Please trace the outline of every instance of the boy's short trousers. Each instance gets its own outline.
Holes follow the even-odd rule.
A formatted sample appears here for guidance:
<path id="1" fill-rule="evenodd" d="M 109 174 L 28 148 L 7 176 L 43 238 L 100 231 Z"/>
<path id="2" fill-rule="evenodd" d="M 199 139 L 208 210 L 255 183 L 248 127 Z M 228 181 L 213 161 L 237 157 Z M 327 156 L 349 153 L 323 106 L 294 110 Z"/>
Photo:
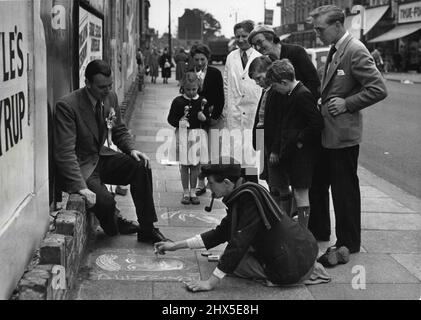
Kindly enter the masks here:
<path id="1" fill-rule="evenodd" d="M 288 159 L 281 159 L 281 166 L 285 166 L 292 188 L 299 189 L 308 189 L 311 187 L 312 179 L 317 158 L 319 155 L 319 149 L 315 148 L 304 148 L 298 149 L 298 147 L 295 147 L 288 156 Z"/>

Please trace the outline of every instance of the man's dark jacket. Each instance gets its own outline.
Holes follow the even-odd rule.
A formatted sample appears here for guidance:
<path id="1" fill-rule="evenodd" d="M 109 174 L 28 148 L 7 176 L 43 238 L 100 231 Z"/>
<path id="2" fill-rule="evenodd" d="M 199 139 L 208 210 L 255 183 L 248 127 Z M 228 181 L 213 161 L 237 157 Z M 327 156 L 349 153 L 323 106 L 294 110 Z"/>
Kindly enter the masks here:
<path id="1" fill-rule="evenodd" d="M 282 212 L 265 189 L 260 185 L 249 182 L 241 184 L 240 178 L 234 191 L 227 197 L 223 199 L 228 208 L 227 215 L 215 229 L 200 234 L 207 250 L 225 242 L 229 242 L 218 264 L 219 269 L 228 274 L 233 273 L 248 250 L 252 247 L 255 251 L 256 257 L 262 265 L 269 280 L 276 284 L 291 284 L 297 282 L 310 271 L 314 264 L 318 253 L 318 248 L 316 240 L 308 230 L 303 228 Z"/>
<path id="2" fill-rule="evenodd" d="M 221 116 L 224 105 L 224 97 L 223 78 L 221 72 L 216 68 L 208 65 L 206 74 L 202 88 L 198 93 L 202 96 L 206 98 L 209 106 L 214 106 L 211 118 L 217 121 Z M 189 70 L 194 72 L 194 69 Z"/>

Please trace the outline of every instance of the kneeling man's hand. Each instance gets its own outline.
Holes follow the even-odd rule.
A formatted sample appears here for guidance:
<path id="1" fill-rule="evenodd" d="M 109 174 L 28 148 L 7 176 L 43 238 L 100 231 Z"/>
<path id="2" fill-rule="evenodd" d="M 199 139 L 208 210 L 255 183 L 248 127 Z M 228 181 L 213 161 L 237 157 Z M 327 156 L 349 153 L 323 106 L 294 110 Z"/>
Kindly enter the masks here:
<path id="1" fill-rule="evenodd" d="M 83 190 L 79 190 L 78 193 L 83 196 L 86 200 L 88 208 L 92 208 L 96 203 L 96 194 L 90 190 L 88 189 L 81 189 Z"/>
<path id="2" fill-rule="evenodd" d="M 162 242 L 158 242 L 154 244 L 155 251 L 159 254 L 165 254 L 166 251 L 175 251 L 175 243 L 173 242 L 168 241 L 164 241 Z"/>
<path id="3" fill-rule="evenodd" d="M 150 158 L 148 157 L 143 153 L 137 150 L 132 150 L 131 153 L 131 155 L 135 160 L 140 161 L 143 159 L 145 163 L 145 168 L 146 166 L 149 170 L 150 168 Z"/>

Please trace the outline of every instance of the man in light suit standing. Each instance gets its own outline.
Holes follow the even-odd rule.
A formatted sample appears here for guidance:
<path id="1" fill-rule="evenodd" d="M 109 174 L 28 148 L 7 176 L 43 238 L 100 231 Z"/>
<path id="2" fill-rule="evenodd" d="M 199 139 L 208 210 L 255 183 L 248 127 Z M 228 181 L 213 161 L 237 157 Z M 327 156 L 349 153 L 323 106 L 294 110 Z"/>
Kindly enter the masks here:
<path id="1" fill-rule="evenodd" d="M 309 228 L 317 239 L 330 236 L 330 227 L 328 189 L 331 188 L 336 224 L 336 234 L 337 240 L 335 246 L 329 248 L 319 261 L 326 266 L 332 266 L 338 263 L 347 263 L 350 253 L 360 252 L 361 238 L 361 200 L 359 182 L 357 173 L 359 150 L 359 146 L 362 136 L 362 115 L 360 111 L 386 98 L 387 90 L 382 76 L 376 67 L 373 59 L 366 47 L 358 40 L 352 37 L 344 28 L 345 13 L 335 5 L 326 5 L 315 9 L 310 14 L 317 35 L 325 45 L 331 45 L 331 49 L 327 58 L 321 89 L 321 110 L 325 126 L 322 132 L 322 139 L 323 153 L 320 168 L 316 170 L 310 195 L 312 213 L 310 217 Z"/>
<path id="2" fill-rule="evenodd" d="M 166 239 L 153 224 L 157 219 L 153 198 L 152 175 L 149 163 L 149 158 L 143 153 L 135 149 L 134 143 L 126 127 L 122 121 L 116 93 L 111 90 L 112 84 L 111 69 L 105 61 L 95 60 L 88 64 L 85 71 L 86 87 L 74 91 L 59 100 L 56 105 L 54 137 L 54 156 L 59 175 L 62 177 L 64 190 L 70 193 L 78 193 L 86 198 L 87 205 L 96 215 L 104 232 L 109 236 L 114 236 L 118 234 L 128 234 L 137 232 L 139 242 L 158 242 Z M 116 203 L 113 196 L 108 191 L 104 184 L 131 185 L 131 194 L 136 208 L 136 212 L 140 227 L 134 223 L 116 215 Z M 121 154 L 103 145 L 108 138 L 123 152 Z"/>
<path id="3" fill-rule="evenodd" d="M 238 48 L 230 53 L 227 58 L 223 75 L 224 83 L 225 104 L 223 112 L 226 121 L 225 126 L 228 130 L 240 130 L 243 138 L 242 144 L 240 141 L 231 141 L 230 148 L 231 154 L 244 168 L 254 164 L 247 162 L 252 159 L 246 159 L 247 155 L 251 155 L 253 150 L 251 137 L 257 106 L 263 90 L 249 77 L 248 72 L 251 62 L 257 57 L 262 55 L 258 51 L 254 49 L 248 41 L 248 36 L 254 27 L 254 23 L 250 20 L 246 20 L 235 24 L 234 29 L 235 38 Z M 249 130 L 250 135 L 246 135 L 246 130 Z M 237 155 L 243 155 L 238 159 Z"/>

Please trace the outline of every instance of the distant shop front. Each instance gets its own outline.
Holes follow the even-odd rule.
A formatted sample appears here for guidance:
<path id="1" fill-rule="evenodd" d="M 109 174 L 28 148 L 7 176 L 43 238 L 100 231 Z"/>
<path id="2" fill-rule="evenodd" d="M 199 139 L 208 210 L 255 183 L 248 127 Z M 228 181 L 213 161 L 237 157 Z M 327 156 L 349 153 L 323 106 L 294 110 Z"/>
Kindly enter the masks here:
<path id="1" fill-rule="evenodd" d="M 398 11 L 397 9 L 398 20 L 395 27 L 380 35 L 368 41 L 369 43 L 382 46 L 393 44 L 394 48 L 393 60 L 392 62 L 394 71 L 406 71 L 421 72 L 421 1 L 417 1 L 398 5 Z"/>

